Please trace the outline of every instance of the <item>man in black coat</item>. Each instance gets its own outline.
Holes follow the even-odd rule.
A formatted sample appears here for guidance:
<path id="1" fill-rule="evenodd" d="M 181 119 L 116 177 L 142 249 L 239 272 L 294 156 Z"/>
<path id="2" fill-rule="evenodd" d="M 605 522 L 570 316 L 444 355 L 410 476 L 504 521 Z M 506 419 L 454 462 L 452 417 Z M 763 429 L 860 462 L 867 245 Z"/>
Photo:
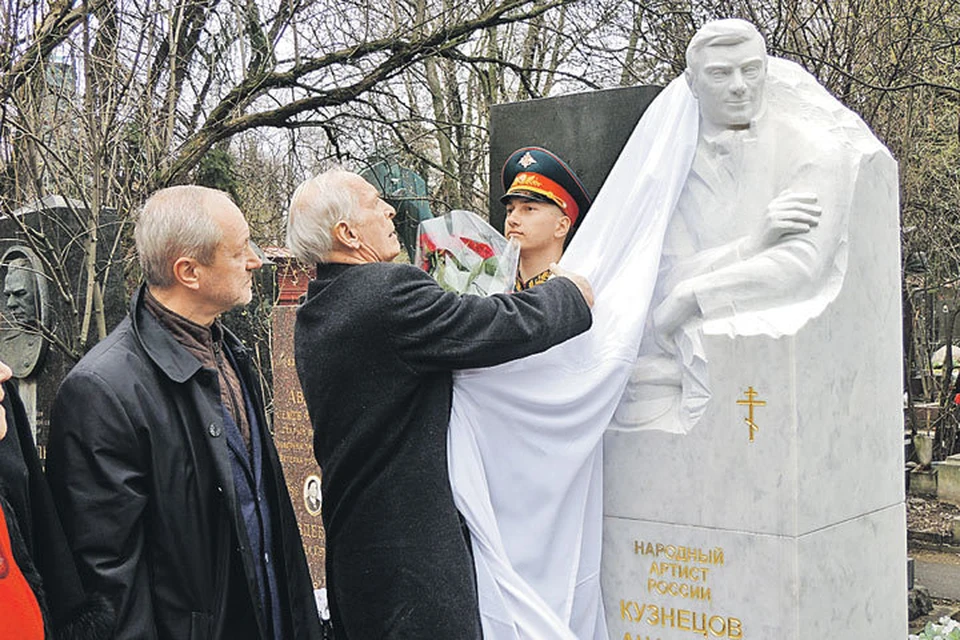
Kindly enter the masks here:
<path id="1" fill-rule="evenodd" d="M 118 613 L 116 639 L 288 640 L 320 638 L 319 620 L 298 528 L 247 351 L 218 321 L 219 314 L 251 301 L 252 272 L 262 265 L 250 245 L 248 228 L 241 212 L 222 191 L 183 185 L 158 191 L 145 204 L 134 233 L 146 283 L 133 297 L 128 317 L 76 365 L 60 386 L 52 414 L 48 459 L 48 477 L 84 582 L 113 601 Z"/>
<path id="2" fill-rule="evenodd" d="M 393 223 L 394 209 L 380 199 L 377 190 L 357 175 L 337 169 L 301 184 L 291 202 L 287 239 L 290 250 L 301 260 L 320 263 L 296 320 L 296 364 L 314 430 L 314 452 L 323 471 L 323 517 L 327 538 L 327 586 L 337 640 L 398 638 L 468 640 L 480 637 L 477 596 L 470 552 L 452 496 L 447 471 L 446 441 L 454 369 L 490 366 L 542 351 L 590 328 L 592 292 L 583 278 L 554 269 L 559 276 L 528 292 L 484 298 L 447 293 L 426 274 L 413 266 L 390 263 L 400 249 Z"/>

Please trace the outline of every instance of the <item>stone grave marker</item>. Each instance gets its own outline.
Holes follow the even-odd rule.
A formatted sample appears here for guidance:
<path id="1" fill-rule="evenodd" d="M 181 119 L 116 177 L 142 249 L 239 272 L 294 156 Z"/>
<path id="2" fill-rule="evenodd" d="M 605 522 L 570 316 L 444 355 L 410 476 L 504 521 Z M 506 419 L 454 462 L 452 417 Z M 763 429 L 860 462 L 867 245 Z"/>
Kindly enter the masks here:
<path id="1" fill-rule="evenodd" d="M 48 196 L 14 210 L 10 217 L 0 217 L 0 272 L 6 292 L 0 300 L 0 309 L 15 322 L 3 320 L 0 330 L 0 358 L 11 363 L 38 445 L 40 457 L 44 459 L 49 426 L 49 411 L 60 382 L 75 362 L 61 350 L 41 337 L 37 329 L 40 325 L 65 344 L 75 344 L 79 331 L 65 296 L 72 296 L 76 308 L 83 310 L 86 303 L 85 259 L 82 241 L 85 235 L 79 221 L 86 211 L 83 203 L 58 196 Z M 125 283 L 125 267 L 122 256 L 111 253 L 122 227 L 114 210 L 102 210 L 100 220 L 96 269 L 108 276 L 102 299 L 106 331 L 112 330 L 125 316 L 128 293 Z M 26 322 L 16 322 L 14 317 L 18 312 L 15 294 L 18 288 L 33 300 L 28 315 L 32 318 Z M 95 342 L 96 328 L 92 323 L 88 333 Z M 57 282 L 55 269 L 63 279 Z M 31 229 L 31 234 L 24 233 L 23 227 Z"/>
<path id="2" fill-rule="evenodd" d="M 315 590 L 325 588 L 324 564 L 325 560 L 325 536 L 321 515 L 321 472 L 313 453 L 313 433 L 296 371 L 294 357 L 294 329 L 297 303 L 312 276 L 311 269 L 302 266 L 281 250 L 269 250 L 268 255 L 276 265 L 278 300 L 272 314 L 272 349 L 274 440 L 277 447 L 291 499 L 297 519 Z"/>
<path id="3" fill-rule="evenodd" d="M 899 253 L 896 164 L 882 151 L 863 158 L 849 185 L 856 206 L 850 209 L 842 285 L 821 313 L 782 336 L 720 334 L 704 335 L 702 345 L 709 368 L 709 400 L 695 427 L 686 435 L 658 431 L 608 432 L 604 444 L 604 536 L 602 586 L 611 640 L 681 640 L 699 638 L 805 640 L 830 637 L 900 640 L 906 636 L 906 549 L 901 405 Z M 491 220 L 503 222 L 498 169 L 511 150 L 530 144 L 545 146 L 567 160 L 595 193 L 655 89 L 631 88 L 496 106 L 491 111 Z M 595 129 L 615 129 L 605 143 L 598 144 Z M 589 168 L 602 168 L 603 174 L 587 179 Z"/>

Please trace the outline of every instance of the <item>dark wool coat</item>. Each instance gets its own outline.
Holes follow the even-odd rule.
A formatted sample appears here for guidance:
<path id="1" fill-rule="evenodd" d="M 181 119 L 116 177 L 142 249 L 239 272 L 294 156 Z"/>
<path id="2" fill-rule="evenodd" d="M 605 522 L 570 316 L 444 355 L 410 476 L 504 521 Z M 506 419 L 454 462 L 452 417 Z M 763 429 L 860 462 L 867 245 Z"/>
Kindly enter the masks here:
<path id="1" fill-rule="evenodd" d="M 47 464 L 48 477 L 85 584 L 104 594 L 116 605 L 118 617 L 117 639 L 240 640 L 269 637 L 235 488 L 216 371 L 204 367 L 142 306 L 143 288 L 132 299 L 130 315 L 73 368 L 61 385 L 53 410 Z M 290 639 L 320 638 L 319 621 L 299 532 L 272 438 L 264 438 L 267 491 L 275 517 L 273 562 L 277 563 L 285 607 L 291 623 Z M 225 332 L 225 344 L 232 354 L 261 424 L 267 424 L 246 350 L 232 334 Z"/>
<path id="2" fill-rule="evenodd" d="M 560 277 L 527 292 L 483 298 L 445 293 L 426 273 L 407 265 L 378 263 L 362 265 L 321 265 L 296 318 L 296 364 L 314 430 L 314 449 L 323 473 L 323 517 L 327 539 L 327 588 L 337 640 L 400 638 L 430 640 L 469 640 L 480 636 L 476 588 L 470 554 L 453 501 L 447 470 L 446 439 L 452 391 L 452 370 L 490 366 L 542 351 L 589 328 L 592 314 L 573 282 Z"/>
<path id="3" fill-rule="evenodd" d="M 43 474 L 24 407 L 15 387 L 6 382 L 3 404 L 8 428 L 7 436 L 0 442 L 0 502 L 4 503 L 6 518 L 17 561 L 34 590 L 44 614 L 47 637 L 54 640 L 108 640 L 114 624 L 112 608 L 104 598 L 85 594 L 45 478 Z"/>

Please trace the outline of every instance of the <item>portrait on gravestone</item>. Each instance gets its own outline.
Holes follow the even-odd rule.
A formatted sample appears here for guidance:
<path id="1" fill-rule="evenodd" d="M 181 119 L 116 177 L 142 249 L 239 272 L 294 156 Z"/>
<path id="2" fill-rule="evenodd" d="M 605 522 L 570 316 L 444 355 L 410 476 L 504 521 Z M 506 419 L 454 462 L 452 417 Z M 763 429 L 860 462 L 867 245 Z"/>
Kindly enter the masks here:
<path id="1" fill-rule="evenodd" d="M 45 353 L 46 343 L 41 333 L 48 321 L 46 282 L 41 263 L 31 249 L 21 246 L 14 246 L 6 251 L 0 259 L 3 278 L 0 335 L 0 358 L 11 366 L 16 378 L 25 378 L 35 372 Z"/>
<path id="2" fill-rule="evenodd" d="M 304 505 L 308 514 L 312 516 L 317 516 L 321 515 L 322 501 L 320 490 L 320 478 L 316 475 L 308 475 L 304 484 Z"/>
<path id="3" fill-rule="evenodd" d="M 702 346 L 703 333 L 736 336 L 766 335 L 774 338 L 793 334 L 808 321 L 822 313 L 839 292 L 846 270 L 848 229 L 857 165 L 862 155 L 857 139 L 873 138 L 863 123 L 833 98 L 810 75 L 791 62 L 767 57 L 763 38 L 751 23 L 734 19 L 709 22 L 690 40 L 684 77 L 699 106 L 699 129 L 693 163 L 666 231 L 657 283 L 636 365 L 615 418 L 615 428 L 653 428 L 682 434 L 699 421 L 710 397 L 709 373 Z"/>

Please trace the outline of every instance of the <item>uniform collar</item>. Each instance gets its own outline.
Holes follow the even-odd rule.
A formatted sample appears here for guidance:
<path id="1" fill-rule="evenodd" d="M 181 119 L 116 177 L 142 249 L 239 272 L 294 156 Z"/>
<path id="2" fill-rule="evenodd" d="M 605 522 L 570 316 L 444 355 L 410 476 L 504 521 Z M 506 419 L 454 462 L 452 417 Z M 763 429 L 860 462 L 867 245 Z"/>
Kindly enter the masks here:
<path id="1" fill-rule="evenodd" d="M 515 282 L 514 292 L 523 291 L 544 283 L 548 281 L 553 273 L 548 269 L 540 273 L 525 281 L 521 277 L 518 270 Z"/>

